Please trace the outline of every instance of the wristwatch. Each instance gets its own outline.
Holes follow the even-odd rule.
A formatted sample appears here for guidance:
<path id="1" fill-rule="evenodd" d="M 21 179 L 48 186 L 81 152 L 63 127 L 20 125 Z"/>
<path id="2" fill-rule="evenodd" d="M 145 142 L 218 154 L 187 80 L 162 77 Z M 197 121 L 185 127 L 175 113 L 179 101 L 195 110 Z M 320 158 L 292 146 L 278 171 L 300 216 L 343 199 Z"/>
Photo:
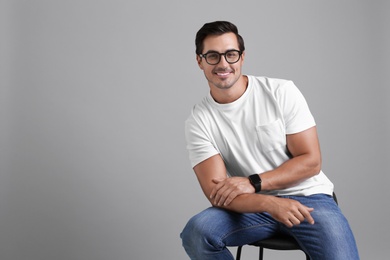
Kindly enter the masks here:
<path id="1" fill-rule="evenodd" d="M 253 174 L 248 177 L 250 182 L 253 186 L 255 189 L 255 191 L 256 193 L 261 191 L 261 185 L 262 181 L 259 175 L 260 174 Z"/>

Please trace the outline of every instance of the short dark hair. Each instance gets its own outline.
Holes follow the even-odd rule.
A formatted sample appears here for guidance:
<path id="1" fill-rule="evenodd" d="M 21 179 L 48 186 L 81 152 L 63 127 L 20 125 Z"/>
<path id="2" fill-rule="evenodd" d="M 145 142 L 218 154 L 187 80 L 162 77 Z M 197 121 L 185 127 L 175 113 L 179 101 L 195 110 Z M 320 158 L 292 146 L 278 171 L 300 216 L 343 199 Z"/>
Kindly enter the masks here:
<path id="1" fill-rule="evenodd" d="M 231 32 L 235 34 L 237 38 L 239 49 L 242 53 L 245 50 L 244 41 L 240 34 L 239 36 L 238 30 L 236 26 L 230 22 L 226 21 L 214 21 L 216 22 L 212 22 L 204 24 L 198 32 L 197 31 L 195 42 L 196 49 L 195 51 L 197 55 L 202 54 L 202 52 L 204 47 L 203 42 L 206 37 L 210 35 L 221 35 L 225 33 L 229 33 Z"/>

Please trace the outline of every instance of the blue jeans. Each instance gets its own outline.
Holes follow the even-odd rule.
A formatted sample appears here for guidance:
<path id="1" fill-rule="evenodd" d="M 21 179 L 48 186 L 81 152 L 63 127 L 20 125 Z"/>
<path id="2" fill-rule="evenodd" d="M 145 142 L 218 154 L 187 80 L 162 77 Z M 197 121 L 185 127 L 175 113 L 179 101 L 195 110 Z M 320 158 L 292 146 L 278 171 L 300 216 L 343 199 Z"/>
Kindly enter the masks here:
<path id="1" fill-rule="evenodd" d="M 309 207 L 315 208 L 311 214 L 315 220 L 315 224 L 311 225 L 306 220 L 297 226 L 290 228 L 275 220 L 267 213 L 238 213 L 214 207 L 209 208 L 191 218 L 181 234 L 183 245 L 189 257 L 194 260 L 221 259 L 235 259 L 226 246 L 239 246 L 270 237 L 277 232 L 288 234 L 295 237 L 305 252 L 309 255 L 311 259 L 320 260 L 354 260 L 359 259 L 358 251 L 354 237 L 349 225 L 346 219 L 332 197 L 324 194 L 319 194 L 310 196 L 286 196 L 287 198 L 294 199 Z"/>

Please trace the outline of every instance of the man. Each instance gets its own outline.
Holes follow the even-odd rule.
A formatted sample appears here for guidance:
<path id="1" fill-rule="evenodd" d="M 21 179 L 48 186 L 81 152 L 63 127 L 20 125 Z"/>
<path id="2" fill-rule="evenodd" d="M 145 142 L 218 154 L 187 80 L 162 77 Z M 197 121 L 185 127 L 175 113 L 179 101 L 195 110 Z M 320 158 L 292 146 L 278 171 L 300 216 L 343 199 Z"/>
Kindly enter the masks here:
<path id="1" fill-rule="evenodd" d="M 278 232 L 294 236 L 312 259 L 350 260 L 359 258 L 354 237 L 347 221 L 332 198 L 333 185 L 321 170 L 321 156 L 315 123 L 303 96 L 291 81 L 243 75 L 241 70 L 245 57 L 244 42 L 235 25 L 222 21 L 205 24 L 196 34 L 196 59 L 208 82 L 210 89 L 209 95 L 194 107 L 185 125 L 187 146 L 191 163 L 204 193 L 213 206 L 196 215 L 188 222 L 181 235 L 184 248 L 191 259 L 234 259 L 227 247 L 243 245 L 269 237 Z"/>

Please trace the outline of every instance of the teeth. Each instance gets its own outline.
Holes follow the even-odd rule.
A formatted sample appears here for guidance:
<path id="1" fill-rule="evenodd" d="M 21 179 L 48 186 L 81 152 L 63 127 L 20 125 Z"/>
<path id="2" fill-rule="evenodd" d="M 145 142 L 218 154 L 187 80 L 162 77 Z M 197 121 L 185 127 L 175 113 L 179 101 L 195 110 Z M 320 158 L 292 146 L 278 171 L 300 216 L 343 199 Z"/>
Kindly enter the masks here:
<path id="1" fill-rule="evenodd" d="M 225 73 L 217 73 L 217 75 L 224 76 L 228 75 L 230 73 L 227 72 Z"/>

